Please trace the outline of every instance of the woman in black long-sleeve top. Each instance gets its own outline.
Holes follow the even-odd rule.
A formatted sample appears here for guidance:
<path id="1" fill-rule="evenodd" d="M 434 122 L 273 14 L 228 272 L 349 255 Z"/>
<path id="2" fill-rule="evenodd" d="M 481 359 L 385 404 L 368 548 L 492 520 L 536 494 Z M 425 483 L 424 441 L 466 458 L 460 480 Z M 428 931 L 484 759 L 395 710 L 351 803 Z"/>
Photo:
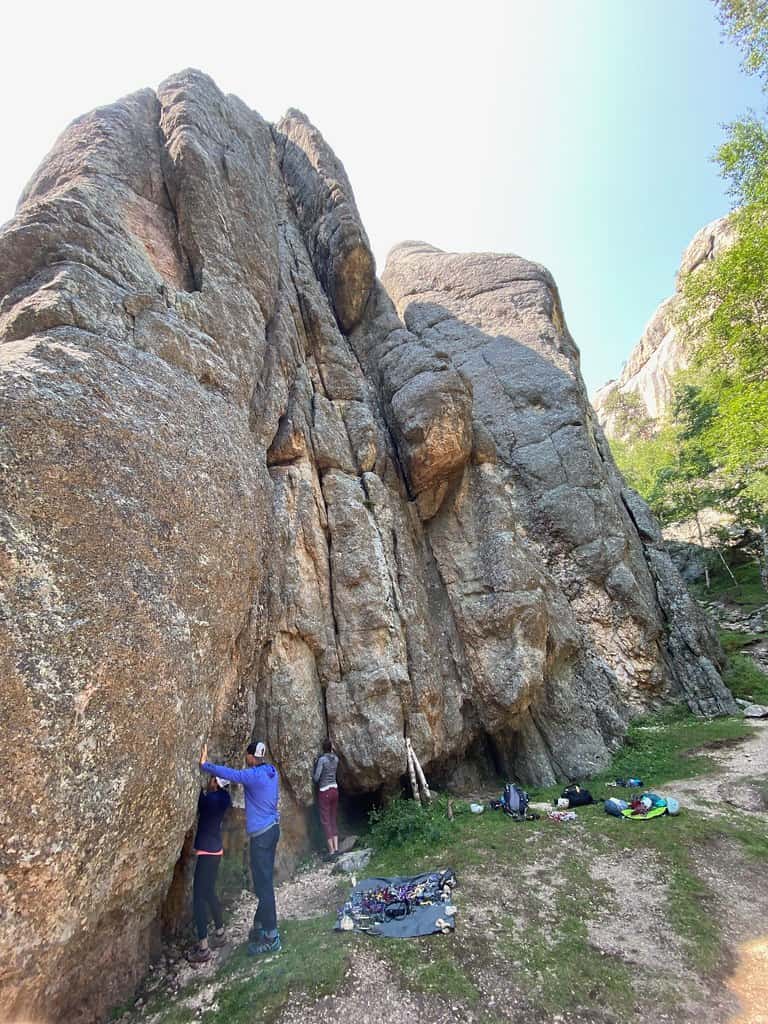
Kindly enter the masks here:
<path id="1" fill-rule="evenodd" d="M 220 862 L 223 855 L 222 821 L 231 804 L 231 799 L 226 787 L 226 781 L 210 776 L 207 791 L 201 791 L 198 801 L 199 821 L 194 843 L 194 848 L 197 855 L 193 887 L 193 910 L 199 943 L 186 956 L 191 963 L 205 963 L 212 957 L 208 939 L 208 924 L 209 914 L 213 917 L 216 930 L 210 940 L 210 946 L 216 947 L 224 944 L 224 932 L 222 911 L 216 892 L 216 881 Z"/>

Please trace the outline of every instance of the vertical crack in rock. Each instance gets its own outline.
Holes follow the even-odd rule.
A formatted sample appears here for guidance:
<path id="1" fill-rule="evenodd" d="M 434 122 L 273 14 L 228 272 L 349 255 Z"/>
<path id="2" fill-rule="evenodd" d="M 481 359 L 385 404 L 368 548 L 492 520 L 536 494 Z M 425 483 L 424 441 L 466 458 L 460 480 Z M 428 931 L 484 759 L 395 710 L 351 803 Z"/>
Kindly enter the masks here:
<path id="1" fill-rule="evenodd" d="M 163 133 L 161 126 L 158 122 L 158 133 L 161 150 L 160 168 L 162 176 L 163 195 L 167 203 L 167 207 L 172 216 L 175 239 L 185 264 L 184 284 L 187 291 L 202 291 L 203 281 L 203 272 L 202 261 L 199 252 L 195 253 L 198 261 L 196 264 L 183 236 L 176 205 L 176 187 L 173 178 L 173 172 L 167 152 L 167 141 Z"/>

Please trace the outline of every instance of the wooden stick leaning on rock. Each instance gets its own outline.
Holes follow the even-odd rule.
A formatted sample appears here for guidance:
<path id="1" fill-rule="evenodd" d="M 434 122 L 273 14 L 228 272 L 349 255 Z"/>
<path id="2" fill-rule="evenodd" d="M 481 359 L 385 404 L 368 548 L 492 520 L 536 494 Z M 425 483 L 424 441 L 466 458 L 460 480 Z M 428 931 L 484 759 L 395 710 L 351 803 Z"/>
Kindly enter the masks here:
<path id="1" fill-rule="evenodd" d="M 431 803 L 432 795 L 427 782 L 423 771 L 417 756 L 412 749 L 412 755 L 417 776 L 423 790 L 423 794 L 427 801 Z"/>
<path id="2" fill-rule="evenodd" d="M 423 797 L 427 802 L 431 802 L 432 795 L 419 761 L 412 747 L 410 738 L 406 738 L 406 745 L 410 760 L 412 760 L 415 773 L 422 788 L 423 793 Z"/>
<path id="3" fill-rule="evenodd" d="M 407 763 L 409 776 L 414 800 L 421 803 L 421 799 L 415 772 L 413 757 L 413 752 L 410 744 L 410 740 L 406 738 Z"/>

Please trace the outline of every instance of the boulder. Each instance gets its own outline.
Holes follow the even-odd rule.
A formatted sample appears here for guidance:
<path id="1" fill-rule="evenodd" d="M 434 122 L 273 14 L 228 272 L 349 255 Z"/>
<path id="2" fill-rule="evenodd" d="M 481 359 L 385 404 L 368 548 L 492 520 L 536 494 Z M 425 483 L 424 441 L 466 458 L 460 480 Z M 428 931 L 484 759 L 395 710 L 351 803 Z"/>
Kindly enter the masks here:
<path id="1" fill-rule="evenodd" d="M 624 487 L 590 409 L 554 282 L 545 269 L 516 256 L 449 254 L 419 242 L 395 249 L 380 284 L 344 169 L 315 128 L 296 111 L 274 127 L 198 71 L 187 71 L 74 121 L 36 172 L 0 238 L 0 758 L 8 785 L 2 807 L 0 1017 L 94 1022 L 133 991 L 164 923 L 182 913 L 203 740 L 216 759 L 238 763 L 250 738 L 264 738 L 281 775 L 283 828 L 278 861 L 283 872 L 308 848 L 312 763 L 326 734 L 339 752 L 342 794 L 392 792 L 404 773 L 407 735 L 427 773 L 448 775 L 464 758 L 535 784 L 588 774 L 605 765 L 632 714 L 659 700 L 681 698 L 707 714 L 734 708 L 718 674 L 719 648 L 664 551 L 648 510 Z"/>

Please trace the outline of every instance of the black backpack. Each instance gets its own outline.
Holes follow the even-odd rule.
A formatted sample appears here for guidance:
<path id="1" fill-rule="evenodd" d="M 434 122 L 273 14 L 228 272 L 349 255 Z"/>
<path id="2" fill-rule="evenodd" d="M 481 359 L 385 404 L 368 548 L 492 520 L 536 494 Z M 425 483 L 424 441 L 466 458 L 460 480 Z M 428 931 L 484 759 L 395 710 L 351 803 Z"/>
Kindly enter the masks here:
<path id="1" fill-rule="evenodd" d="M 566 787 L 561 794 L 561 799 L 567 799 L 569 803 L 569 807 L 573 807 L 590 805 L 596 802 L 588 790 L 574 784 Z"/>
<path id="2" fill-rule="evenodd" d="M 505 785 L 502 797 L 502 806 L 504 811 L 511 816 L 517 818 L 525 818 L 527 812 L 529 801 L 528 795 L 523 789 L 516 785 L 511 783 Z"/>

